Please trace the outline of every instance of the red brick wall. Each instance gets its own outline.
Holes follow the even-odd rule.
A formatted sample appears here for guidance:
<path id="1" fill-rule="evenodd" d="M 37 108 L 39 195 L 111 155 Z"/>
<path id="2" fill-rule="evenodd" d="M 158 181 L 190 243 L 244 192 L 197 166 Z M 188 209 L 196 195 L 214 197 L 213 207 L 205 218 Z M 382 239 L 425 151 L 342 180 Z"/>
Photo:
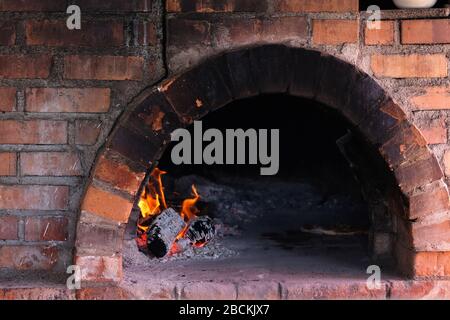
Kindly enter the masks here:
<path id="1" fill-rule="evenodd" d="M 164 76 L 161 40 L 162 9 L 159 1 L 143 0 L 124 1 L 120 0 L 99 1 L 91 0 L 68 1 L 64 0 L 0 0 L 0 269 L 4 267 L 25 270 L 40 269 L 63 270 L 65 265 L 71 264 L 75 232 L 81 197 L 94 159 L 98 149 L 103 144 L 117 117 L 137 93 L 146 87 L 155 83 Z M 69 4 L 79 4 L 82 14 L 82 30 L 69 31 L 66 27 L 66 9 Z"/>
<path id="2" fill-rule="evenodd" d="M 400 104 L 407 116 L 421 131 L 446 174 L 445 183 L 450 182 L 450 152 L 447 124 L 450 105 L 449 50 L 449 10 L 392 11 L 382 13 L 381 30 L 372 30 L 366 25 L 367 14 L 359 11 L 357 0 L 209 0 L 167 0 L 164 10 L 161 0 L 106 1 L 82 0 L 69 2 L 79 4 L 82 10 L 82 30 L 70 31 L 64 28 L 66 0 L 0 0 L 0 267 L 23 269 L 60 269 L 71 261 L 77 219 L 93 161 L 119 115 L 142 89 L 157 84 L 167 72 L 171 75 L 180 72 L 210 56 L 231 49 L 265 43 L 283 43 L 291 46 L 312 48 L 335 56 L 356 66 L 371 76 Z M 109 211 L 115 211 L 114 221 L 125 222 L 133 199 L 105 193 L 100 187 L 91 185 L 87 190 L 83 208 L 109 215 Z M 134 173 L 107 158 L 101 158 L 94 173 L 114 188 L 120 188 L 131 194 L 136 190 Z M 448 225 L 447 215 L 417 221 L 410 229 L 425 238 L 425 242 L 417 243 L 419 252 L 428 250 L 426 238 L 427 226 L 432 225 L 445 229 Z M 114 265 L 121 258 L 105 256 L 93 262 L 86 257 L 79 262 L 110 266 L 111 274 L 116 278 L 118 270 Z M 450 244 L 444 237 L 439 246 L 432 247 L 433 255 L 444 261 Z M 114 170 L 123 174 L 123 179 L 108 173 Z M 416 256 L 417 262 L 430 253 L 425 252 Z M 121 231 L 114 231 L 111 240 L 120 237 Z M 98 199 L 107 199 L 108 206 L 100 203 Z M 78 232 L 83 235 L 83 221 Z M 33 254 L 35 259 L 26 259 Z M 437 270 L 439 266 L 428 266 Z"/>

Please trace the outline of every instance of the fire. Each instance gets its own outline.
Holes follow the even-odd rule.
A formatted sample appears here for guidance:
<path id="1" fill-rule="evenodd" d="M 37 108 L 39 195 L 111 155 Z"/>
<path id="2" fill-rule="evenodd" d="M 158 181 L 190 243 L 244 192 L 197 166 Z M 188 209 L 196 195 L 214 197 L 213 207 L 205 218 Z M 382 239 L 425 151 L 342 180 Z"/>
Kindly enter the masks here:
<path id="1" fill-rule="evenodd" d="M 157 214 L 160 212 L 159 207 L 160 209 L 160 204 L 159 197 L 157 194 L 155 198 L 154 198 L 149 194 L 147 188 L 146 189 L 142 194 L 138 205 L 140 209 L 141 215 L 142 218 L 145 219 L 149 217 Z M 144 231 L 147 231 L 148 227 L 140 225 L 137 226 Z"/>
<path id="2" fill-rule="evenodd" d="M 144 221 L 148 218 L 152 216 L 158 215 L 161 211 L 167 208 L 161 176 L 167 173 L 156 168 L 152 172 L 150 178 L 152 180 L 156 183 L 149 182 L 142 193 L 140 200 L 138 204 L 141 212 L 141 216 Z M 144 231 L 147 231 L 148 227 L 138 224 L 139 228 Z"/>
<path id="3" fill-rule="evenodd" d="M 138 223 L 138 228 L 142 231 L 140 234 L 141 240 L 145 240 L 145 233 L 148 229 L 145 223 L 162 212 L 164 210 L 168 208 L 162 180 L 162 176 L 168 172 L 163 171 L 156 167 L 151 173 L 149 181 L 141 195 L 138 205 L 140 209 L 141 215 L 140 219 Z M 196 217 L 199 212 L 196 206 L 196 204 L 200 198 L 195 185 L 192 185 L 192 190 L 193 198 L 188 198 L 182 201 L 180 216 L 187 222 Z M 177 237 L 177 240 L 183 237 L 187 230 L 187 227 L 179 233 Z"/>
<path id="4" fill-rule="evenodd" d="M 182 208 L 181 215 L 184 219 L 189 221 L 191 219 L 196 217 L 199 212 L 199 211 L 195 206 L 200 197 L 195 186 L 196 185 L 192 185 L 192 190 L 194 197 L 195 198 L 189 198 L 184 200 L 182 204 Z"/>
<path id="5" fill-rule="evenodd" d="M 194 218 L 196 217 L 199 212 L 195 205 L 200 198 L 200 197 L 194 184 L 193 186 L 191 187 L 194 198 L 189 198 L 184 200 L 182 204 L 181 216 L 185 221 L 189 221 Z M 184 237 L 184 236 L 188 229 L 188 225 L 186 225 L 186 226 L 178 235 L 176 239 L 178 240 Z"/>
<path id="6" fill-rule="evenodd" d="M 161 198 L 163 209 L 166 209 L 167 207 L 166 201 L 165 198 L 164 190 L 161 176 L 167 173 L 167 172 L 159 170 L 158 168 L 155 168 L 152 173 L 151 175 L 154 179 L 155 178 L 157 185 L 157 191 Z"/>

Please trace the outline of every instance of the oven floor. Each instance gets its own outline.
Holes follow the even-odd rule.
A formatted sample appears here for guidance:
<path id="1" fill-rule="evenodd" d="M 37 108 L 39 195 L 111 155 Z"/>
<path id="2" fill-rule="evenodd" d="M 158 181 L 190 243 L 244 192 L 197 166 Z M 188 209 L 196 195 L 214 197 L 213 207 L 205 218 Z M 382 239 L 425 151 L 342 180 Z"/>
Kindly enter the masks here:
<path id="1" fill-rule="evenodd" d="M 226 252 L 223 256 L 201 254 L 190 256 L 173 257 L 161 260 L 149 258 L 136 250 L 134 242 L 125 242 L 124 269 L 124 278 L 123 287 L 143 299 L 161 298 L 188 299 L 269 299 L 346 298 L 383 298 L 386 294 L 384 280 L 380 288 L 370 291 L 366 286 L 366 280 L 370 275 L 366 273 L 367 267 L 373 264 L 367 255 L 360 238 L 354 237 L 334 240 L 321 238 L 307 240 L 307 244 L 284 238 L 280 235 L 272 234 L 260 238 L 249 236 L 220 239 L 220 244 L 211 243 L 212 251 Z M 381 267 L 381 280 L 395 278 L 393 272 L 388 267 Z"/>
<path id="2" fill-rule="evenodd" d="M 65 284 L 68 275 L 26 274 L 19 278 L 16 274 L 0 274 L 0 299 L 149 299 L 210 299 L 217 300 L 286 299 L 450 299 L 450 280 L 414 280 L 402 279 L 384 267 L 381 268 L 381 287 L 370 290 L 366 284 L 367 276 L 365 271 L 370 262 L 358 240 L 326 242 L 321 245 L 285 246 L 285 241 L 272 241 L 273 237 L 259 239 L 248 237 L 244 246 L 240 238 L 221 239 L 219 244 L 211 243 L 203 252 L 192 257 L 184 256 L 162 260 L 151 259 L 137 251 L 134 241 L 124 241 L 124 277 L 122 282 L 117 285 L 112 284 L 87 286 L 79 290 L 68 290 Z M 236 254 L 219 256 L 204 254 L 221 248 L 223 252 Z"/>

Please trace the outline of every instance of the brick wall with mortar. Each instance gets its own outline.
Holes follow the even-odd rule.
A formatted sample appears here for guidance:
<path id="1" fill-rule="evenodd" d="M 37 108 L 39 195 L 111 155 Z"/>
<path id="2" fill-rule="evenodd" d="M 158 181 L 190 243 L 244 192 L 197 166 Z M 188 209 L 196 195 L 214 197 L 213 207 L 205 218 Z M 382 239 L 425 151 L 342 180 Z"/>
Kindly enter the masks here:
<path id="1" fill-rule="evenodd" d="M 3 0 L 0 4 L 1 25 L 0 48 L 0 107 L 2 111 L 0 127 L 0 183 L 0 267 L 20 269 L 46 269 L 61 270 L 64 264 L 70 263 L 80 202 L 95 155 L 104 142 L 117 118 L 130 102 L 143 88 L 154 85 L 166 76 L 165 64 L 169 75 L 177 74 L 215 54 L 235 48 L 265 43 L 284 43 L 290 46 L 311 48 L 335 56 L 356 66 L 370 75 L 400 104 L 409 119 L 419 127 L 448 177 L 450 173 L 450 157 L 447 128 L 447 110 L 450 106 L 449 57 L 449 9 L 443 9 L 382 12 L 381 30 L 368 30 L 366 20 L 369 15 L 359 11 L 357 0 L 327 0 L 305 1 L 283 0 L 215 0 L 205 1 L 167 0 L 164 5 L 158 1 L 105 1 L 101 3 L 87 0 L 69 1 L 81 5 L 84 26 L 80 32 L 72 32 L 60 27 L 66 16 L 64 12 L 68 1 L 25 0 L 21 1 Z M 101 158 L 97 166 L 97 176 L 108 171 L 108 159 Z M 101 189 L 93 188 L 84 199 L 101 199 L 103 194 Z M 445 234 L 449 229 L 448 214 L 431 223 L 440 223 Z M 127 202 L 107 195 L 114 206 L 130 207 Z M 438 265 L 449 256 L 438 252 L 431 255 Z M 448 207 L 448 196 L 446 192 L 436 206 Z M 426 236 L 426 222 L 415 231 Z M 118 258 L 102 259 L 102 268 Z M 450 268 L 441 272 L 450 275 Z M 115 218 L 126 221 L 127 216 Z"/>
<path id="2" fill-rule="evenodd" d="M 46 269 L 61 271 L 72 261 L 75 228 L 78 217 L 79 206 L 85 183 L 98 149 L 104 142 L 115 122 L 126 106 L 142 89 L 159 81 L 165 74 L 162 42 L 162 5 L 160 1 L 144 0 L 123 1 L 119 0 L 100 1 L 90 0 L 69 1 L 63 0 L 0 0 L 0 268 L 9 268 L 23 270 Z M 69 4 L 77 4 L 81 7 L 82 29 L 71 31 L 66 28 L 66 9 Z"/>
<path id="3" fill-rule="evenodd" d="M 410 122 L 417 126 L 445 173 L 444 184 L 450 183 L 450 147 L 448 137 L 448 112 L 450 99 L 450 8 L 413 10 L 393 10 L 381 12 L 380 28 L 374 30 L 368 20 L 371 16 L 358 6 L 358 1 L 348 0 L 301 1 L 289 0 L 263 1 L 225 1 L 193 2 L 180 0 L 167 0 L 167 60 L 170 73 L 177 74 L 212 55 L 235 48 L 271 43 L 281 43 L 293 47 L 310 48 L 336 57 L 354 65 L 375 79 L 402 108 Z M 415 275 L 424 275 L 432 269 L 440 269 L 440 275 L 450 276 L 449 253 L 444 253 L 449 247 L 450 221 L 448 211 L 448 193 L 442 184 L 434 184 L 428 189 L 433 189 L 432 196 L 427 199 L 418 197 L 421 206 L 428 206 L 428 210 L 438 212 L 428 218 L 415 220 L 411 236 L 423 243 L 439 238 L 443 239 L 437 249 L 442 253 L 419 253 L 415 259 Z M 436 232 L 430 230 L 437 226 Z M 443 196 L 438 196 L 442 190 Z"/>

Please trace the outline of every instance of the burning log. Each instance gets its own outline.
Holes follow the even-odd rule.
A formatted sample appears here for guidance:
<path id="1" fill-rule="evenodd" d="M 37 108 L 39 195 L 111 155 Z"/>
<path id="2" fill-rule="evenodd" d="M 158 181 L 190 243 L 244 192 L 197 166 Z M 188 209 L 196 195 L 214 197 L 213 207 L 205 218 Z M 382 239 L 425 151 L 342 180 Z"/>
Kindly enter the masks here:
<path id="1" fill-rule="evenodd" d="M 155 256 L 159 258 L 164 257 L 170 250 L 179 233 L 186 227 L 186 224 L 179 214 L 173 208 L 169 208 L 162 211 L 151 223 L 147 232 L 147 246 L 150 252 Z"/>
<path id="2" fill-rule="evenodd" d="M 163 184 L 161 177 L 165 172 L 155 168 L 151 175 L 149 182 L 141 196 L 139 203 L 141 214 L 137 222 L 138 226 L 136 242 L 140 250 L 146 252 L 147 250 L 156 257 L 160 258 L 165 256 L 169 253 L 182 252 L 190 245 L 201 247 L 213 238 L 215 234 L 215 230 L 212 221 L 209 217 L 205 216 L 198 217 L 197 215 L 200 211 L 197 207 L 200 197 L 194 185 L 191 185 L 192 197 L 183 200 L 178 212 L 172 207 L 167 209 L 167 204 Z"/>
<path id="3" fill-rule="evenodd" d="M 174 254 L 173 255 L 182 253 L 190 247 L 192 246 L 191 242 L 189 239 L 185 238 L 180 238 L 174 243 L 171 249 L 170 254 Z"/>
<path id="4" fill-rule="evenodd" d="M 215 234 L 215 228 L 211 218 L 207 216 L 199 216 L 190 220 L 187 230 L 185 234 L 185 238 L 189 239 L 192 245 L 199 247 L 203 246 L 213 238 Z"/>

